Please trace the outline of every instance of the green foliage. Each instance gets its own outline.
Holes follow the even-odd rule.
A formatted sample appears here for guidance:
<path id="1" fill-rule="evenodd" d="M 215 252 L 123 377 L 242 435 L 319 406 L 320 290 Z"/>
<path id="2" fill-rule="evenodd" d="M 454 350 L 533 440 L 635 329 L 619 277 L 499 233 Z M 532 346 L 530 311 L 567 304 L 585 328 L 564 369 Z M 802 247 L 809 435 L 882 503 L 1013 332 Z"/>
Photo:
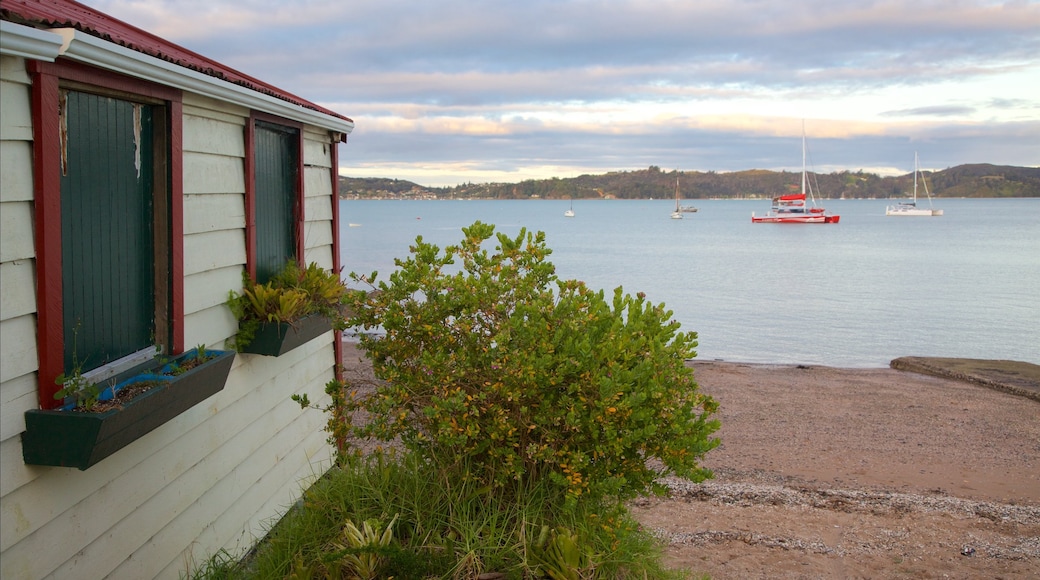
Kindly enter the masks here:
<path id="1" fill-rule="evenodd" d="M 313 262 L 302 270 L 295 261 L 289 260 L 281 271 L 265 284 L 253 283 L 247 274 L 243 273 L 243 288 L 241 293 L 230 292 L 227 304 L 239 322 L 239 331 L 231 342 L 231 347 L 239 349 L 249 344 L 262 323 L 294 323 L 307 316 L 320 315 L 328 319 L 336 330 L 346 329 L 344 304 L 349 291 L 338 274 L 322 268 Z"/>
<path id="2" fill-rule="evenodd" d="M 98 403 L 105 386 L 88 381 L 82 374 L 82 365 L 79 359 L 78 334 L 81 325 L 78 323 L 73 329 L 73 349 L 72 356 L 73 368 L 69 374 L 62 373 L 55 378 L 55 384 L 63 387 L 55 393 L 54 398 L 63 401 L 68 398 L 72 399 L 74 407 L 87 411 L 92 410 Z"/>
<path id="3" fill-rule="evenodd" d="M 591 563 L 595 561 L 595 556 L 586 550 L 582 550 L 579 541 L 578 535 L 565 527 L 552 529 L 547 525 L 542 527 L 542 531 L 536 541 L 531 545 L 530 554 L 539 571 L 553 580 L 582 580 L 588 578 L 594 578 L 594 568 Z"/>
<path id="4" fill-rule="evenodd" d="M 286 578 L 348 578 L 357 576 L 345 555 L 363 553 L 343 540 L 346 522 L 372 521 L 369 538 L 386 536 L 384 522 L 393 522 L 393 540 L 367 549 L 382 558 L 378 577 L 405 579 L 469 579 L 496 572 L 515 580 L 545 577 L 545 570 L 532 555 L 541 529 L 566 530 L 582 555 L 578 562 L 582 573 L 595 572 L 597 578 L 637 578 L 651 580 L 678 580 L 684 573 L 664 569 L 660 561 L 663 546 L 616 505 L 583 503 L 573 510 L 561 509 L 562 497 L 546 482 L 531 485 L 513 481 L 508 490 L 492 490 L 451 476 L 411 453 L 394 457 L 378 454 L 362 458 L 347 458 L 304 492 L 301 502 L 274 525 L 268 534 L 242 561 L 229 558 L 223 551 L 188 573 L 189 578 L 281 579 Z M 565 569 L 570 555 L 552 560 L 562 562 Z"/>
<path id="5" fill-rule="evenodd" d="M 339 552 L 337 560 L 344 564 L 350 577 L 362 580 L 374 580 L 385 565 L 386 559 L 381 553 L 381 549 L 387 548 L 393 539 L 393 526 L 400 515 L 395 515 L 393 519 L 385 528 L 376 520 L 367 520 L 363 522 L 361 528 L 356 527 L 354 523 L 349 519 L 344 522 L 341 536 L 330 545 Z M 334 577 L 340 577 L 339 573 Z"/>
<path id="6" fill-rule="evenodd" d="M 543 235 L 522 232 L 514 239 L 499 233 L 494 253 L 483 246 L 494 234 L 494 226 L 477 222 L 464 230 L 463 242 L 443 250 L 417 239 L 408 259 L 400 260 L 388 283 L 352 274 L 356 281 L 370 283 L 375 292 L 351 295 L 352 325 L 383 329 L 385 336 L 362 335 L 362 346 L 372 361 L 376 376 L 386 382 L 370 395 L 345 394 L 337 421 L 348 422 L 355 411 L 366 411 L 370 422 L 350 428 L 355 436 L 388 441 L 399 438 L 405 447 L 436 465 L 489 488 L 505 489 L 512 481 L 548 481 L 567 492 L 572 501 L 581 497 L 626 499 L 655 488 L 656 478 L 671 473 L 697 482 L 712 475 L 696 461 L 719 442 L 710 436 L 719 426 L 711 417 L 718 404 L 701 393 L 685 360 L 695 355 L 696 333 L 682 333 L 664 305 L 652 305 L 640 294 L 634 297 L 616 289 L 610 302 L 580 282 L 558 280 Z"/>
<path id="7" fill-rule="evenodd" d="M 217 357 L 217 354 L 207 350 L 204 344 L 200 344 L 195 347 L 193 355 L 183 360 L 179 363 L 171 362 L 168 374 L 175 375 L 180 375 L 212 359 Z"/>
<path id="8" fill-rule="evenodd" d="M 104 384 L 90 382 L 81 374 L 81 370 L 77 367 L 68 376 L 64 373 L 55 378 L 55 384 L 63 386 L 55 393 L 54 398 L 58 400 L 72 399 L 74 407 L 88 412 L 93 410 L 99 402 L 100 396 L 106 387 Z"/>

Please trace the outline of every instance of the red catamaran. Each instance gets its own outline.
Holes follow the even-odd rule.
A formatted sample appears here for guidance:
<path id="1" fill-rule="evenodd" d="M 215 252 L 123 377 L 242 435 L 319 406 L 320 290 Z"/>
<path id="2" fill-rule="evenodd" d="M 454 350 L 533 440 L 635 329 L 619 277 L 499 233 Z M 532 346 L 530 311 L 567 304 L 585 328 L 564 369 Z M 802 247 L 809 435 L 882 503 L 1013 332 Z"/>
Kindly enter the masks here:
<path id="1" fill-rule="evenodd" d="M 807 188 L 806 156 L 806 141 L 803 127 L 803 158 L 801 182 L 801 193 L 784 195 L 773 198 L 770 212 L 762 216 L 757 216 L 752 212 L 752 223 L 839 223 L 840 215 L 828 214 L 824 208 L 816 206 L 815 200 L 811 186 Z M 807 192 L 812 206 L 806 204 Z"/>

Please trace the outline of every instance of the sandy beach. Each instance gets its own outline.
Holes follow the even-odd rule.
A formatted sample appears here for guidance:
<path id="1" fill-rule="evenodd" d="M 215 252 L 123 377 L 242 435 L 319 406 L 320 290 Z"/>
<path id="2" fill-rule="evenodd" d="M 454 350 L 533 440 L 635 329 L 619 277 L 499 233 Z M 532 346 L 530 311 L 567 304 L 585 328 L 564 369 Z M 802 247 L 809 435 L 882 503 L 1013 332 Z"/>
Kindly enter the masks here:
<path id="1" fill-rule="evenodd" d="M 848 369 L 699 362 L 692 364 L 702 390 L 720 400 L 721 445 L 706 456 L 704 464 L 714 470 L 716 479 L 697 485 L 671 479 L 672 497 L 636 501 L 631 508 L 638 521 L 668 542 L 667 562 L 719 580 L 748 578 L 1040 578 L 1040 401 L 968 382 L 890 369 Z"/>
<path id="2" fill-rule="evenodd" d="M 700 388 L 720 401 L 721 445 L 705 457 L 704 464 L 715 472 L 715 479 L 699 484 L 671 479 L 672 496 L 633 501 L 631 511 L 640 523 L 667 543 L 666 563 L 718 580 L 756 578 L 1040 578 L 1040 400 L 962 380 L 891 369 L 853 369 L 692 361 Z M 367 375 L 370 370 L 354 345 L 348 344 L 345 356 L 348 375 Z"/>

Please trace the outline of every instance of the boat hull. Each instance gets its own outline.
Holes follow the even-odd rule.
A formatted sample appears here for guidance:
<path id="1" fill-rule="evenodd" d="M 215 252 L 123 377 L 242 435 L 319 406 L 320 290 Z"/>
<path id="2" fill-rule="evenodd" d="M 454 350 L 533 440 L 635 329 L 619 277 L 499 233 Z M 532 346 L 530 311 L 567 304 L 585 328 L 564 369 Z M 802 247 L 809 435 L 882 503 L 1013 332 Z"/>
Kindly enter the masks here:
<path id="1" fill-rule="evenodd" d="M 936 210 L 925 208 L 910 207 L 892 206 L 886 207 L 886 216 L 895 216 L 916 217 L 942 215 L 942 210 Z"/>
<path id="2" fill-rule="evenodd" d="M 768 215 L 758 216 L 752 215 L 752 223 L 803 223 L 807 224 L 828 223 L 839 223 L 840 219 L 839 215 L 812 214 L 796 215 L 784 215 L 766 214 Z"/>

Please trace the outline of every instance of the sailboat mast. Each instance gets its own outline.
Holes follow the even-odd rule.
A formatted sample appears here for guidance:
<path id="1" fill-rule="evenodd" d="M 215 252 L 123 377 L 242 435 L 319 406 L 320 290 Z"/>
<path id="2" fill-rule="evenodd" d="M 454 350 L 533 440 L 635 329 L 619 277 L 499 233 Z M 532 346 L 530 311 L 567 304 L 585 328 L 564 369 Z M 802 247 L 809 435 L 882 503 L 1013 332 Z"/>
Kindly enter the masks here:
<path id="1" fill-rule="evenodd" d="M 676 180 L 675 199 L 676 203 L 676 207 L 675 211 L 677 212 L 680 211 L 679 196 L 679 179 L 677 176 Z"/>
<path id="2" fill-rule="evenodd" d="M 919 171 L 918 153 L 915 150 L 915 161 L 914 184 L 914 204 L 916 207 L 917 195 L 917 183 Z"/>
<path id="3" fill-rule="evenodd" d="M 806 139 L 804 129 L 804 121 L 803 123 L 803 128 L 802 151 L 803 155 L 802 162 L 801 189 L 801 193 L 804 195 L 806 192 Z"/>

